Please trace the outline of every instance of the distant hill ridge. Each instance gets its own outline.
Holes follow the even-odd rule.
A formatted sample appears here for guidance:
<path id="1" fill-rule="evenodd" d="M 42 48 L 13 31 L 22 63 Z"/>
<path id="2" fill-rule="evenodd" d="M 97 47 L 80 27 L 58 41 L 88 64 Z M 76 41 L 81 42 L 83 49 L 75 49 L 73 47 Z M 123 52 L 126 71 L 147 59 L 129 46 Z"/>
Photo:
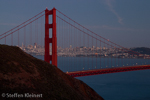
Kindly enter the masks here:
<path id="1" fill-rule="evenodd" d="M 4 45 L 0 45 L 0 94 L 1 92 L 0 100 L 4 100 L 7 99 L 9 93 L 10 94 L 15 95 L 22 94 L 23 97 L 11 97 L 11 99 L 15 99 L 16 100 L 22 98 L 29 100 L 35 99 L 37 100 L 42 98 L 44 100 L 103 100 L 103 98 L 96 93 L 93 89 L 88 86 L 83 82 L 72 77 L 64 73 L 56 67 L 51 65 L 28 54 L 21 50 L 20 48 L 11 46 Z M 40 97 L 33 97 L 29 98 L 25 97 L 25 93 L 27 93 L 32 94 L 29 96 L 36 95 L 36 94 Z M 18 94 L 13 94 L 16 93 Z"/>
<path id="2" fill-rule="evenodd" d="M 150 48 L 144 47 L 135 47 L 137 48 L 132 48 L 132 50 L 140 53 L 141 54 L 149 54 L 150 56 Z"/>

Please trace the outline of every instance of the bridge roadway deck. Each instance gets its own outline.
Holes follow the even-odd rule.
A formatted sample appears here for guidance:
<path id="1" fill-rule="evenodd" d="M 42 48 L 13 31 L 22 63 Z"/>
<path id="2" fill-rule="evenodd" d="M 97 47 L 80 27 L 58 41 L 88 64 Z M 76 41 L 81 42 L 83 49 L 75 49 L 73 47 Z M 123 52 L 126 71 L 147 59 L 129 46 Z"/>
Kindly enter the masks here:
<path id="1" fill-rule="evenodd" d="M 108 68 L 102 69 L 89 70 L 81 71 L 69 72 L 65 73 L 71 76 L 74 77 L 88 76 L 91 75 L 106 74 L 110 73 L 123 72 L 130 71 L 141 70 L 150 69 L 150 65 L 140 65 L 138 66 L 133 66 L 119 67 Z"/>

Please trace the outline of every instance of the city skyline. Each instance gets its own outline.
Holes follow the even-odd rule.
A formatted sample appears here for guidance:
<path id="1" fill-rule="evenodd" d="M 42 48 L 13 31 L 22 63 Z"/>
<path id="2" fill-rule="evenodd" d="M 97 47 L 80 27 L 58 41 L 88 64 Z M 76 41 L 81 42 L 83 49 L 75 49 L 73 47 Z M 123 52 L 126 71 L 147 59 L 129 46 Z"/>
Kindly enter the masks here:
<path id="1" fill-rule="evenodd" d="M 64 48 L 60 46 L 57 46 L 57 56 L 68 57 L 102 57 L 106 58 L 104 57 L 111 58 L 145 58 L 143 59 L 148 58 L 149 60 L 149 54 L 144 53 L 140 53 L 144 51 L 141 51 L 139 52 L 131 50 L 134 48 L 125 48 L 107 47 L 103 46 L 99 47 L 91 46 L 93 47 L 80 46 L 82 47 L 72 47 L 72 45 L 68 46 L 70 47 L 64 47 Z M 29 54 L 34 55 L 43 55 L 45 54 L 45 50 L 44 46 L 39 45 L 36 43 L 33 44 L 35 45 L 30 45 L 26 46 L 22 44 L 22 46 L 18 47 Z M 49 54 L 52 55 L 52 48 L 53 47 L 49 46 Z"/>

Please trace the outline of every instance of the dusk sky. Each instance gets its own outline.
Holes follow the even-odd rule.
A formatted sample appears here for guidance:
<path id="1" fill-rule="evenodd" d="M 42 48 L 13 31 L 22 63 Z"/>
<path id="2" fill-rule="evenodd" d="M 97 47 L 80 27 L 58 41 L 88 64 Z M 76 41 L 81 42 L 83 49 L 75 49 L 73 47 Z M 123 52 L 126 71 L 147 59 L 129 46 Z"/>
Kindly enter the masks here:
<path id="1" fill-rule="evenodd" d="M 94 32 L 116 43 L 125 47 L 150 47 L 150 0 L 73 0 L 21 0 L 0 0 L 0 34 L 1 34 L 18 25 L 32 17 L 42 11 L 46 9 L 46 6 L 49 10 L 54 7 L 68 16 L 77 22 Z"/>

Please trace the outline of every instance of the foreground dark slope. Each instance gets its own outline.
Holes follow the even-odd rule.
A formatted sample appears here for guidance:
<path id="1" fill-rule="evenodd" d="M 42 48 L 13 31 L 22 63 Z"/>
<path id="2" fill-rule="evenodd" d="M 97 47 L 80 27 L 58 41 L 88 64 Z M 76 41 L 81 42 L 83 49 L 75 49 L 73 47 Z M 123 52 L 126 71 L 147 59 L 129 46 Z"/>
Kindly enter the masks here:
<path id="1" fill-rule="evenodd" d="M 3 93 L 16 93 L 20 94 L 29 93 L 42 94 L 42 98 L 46 100 L 103 100 L 96 92 L 84 83 L 81 81 L 71 77 L 72 76 L 67 75 L 60 70 L 56 67 L 51 65 L 50 64 L 43 61 L 35 58 L 28 54 L 27 54 L 21 50 L 17 47 L 8 46 L 4 45 L 0 45 L 0 94 L 0 100 L 5 99 L 7 98 L 2 98 L 1 95 Z M 26 99 L 35 99 L 35 98 L 23 98 Z M 14 99 L 18 99 L 20 98 L 16 98 Z M 41 98 L 37 98 L 36 99 L 40 99 Z"/>

